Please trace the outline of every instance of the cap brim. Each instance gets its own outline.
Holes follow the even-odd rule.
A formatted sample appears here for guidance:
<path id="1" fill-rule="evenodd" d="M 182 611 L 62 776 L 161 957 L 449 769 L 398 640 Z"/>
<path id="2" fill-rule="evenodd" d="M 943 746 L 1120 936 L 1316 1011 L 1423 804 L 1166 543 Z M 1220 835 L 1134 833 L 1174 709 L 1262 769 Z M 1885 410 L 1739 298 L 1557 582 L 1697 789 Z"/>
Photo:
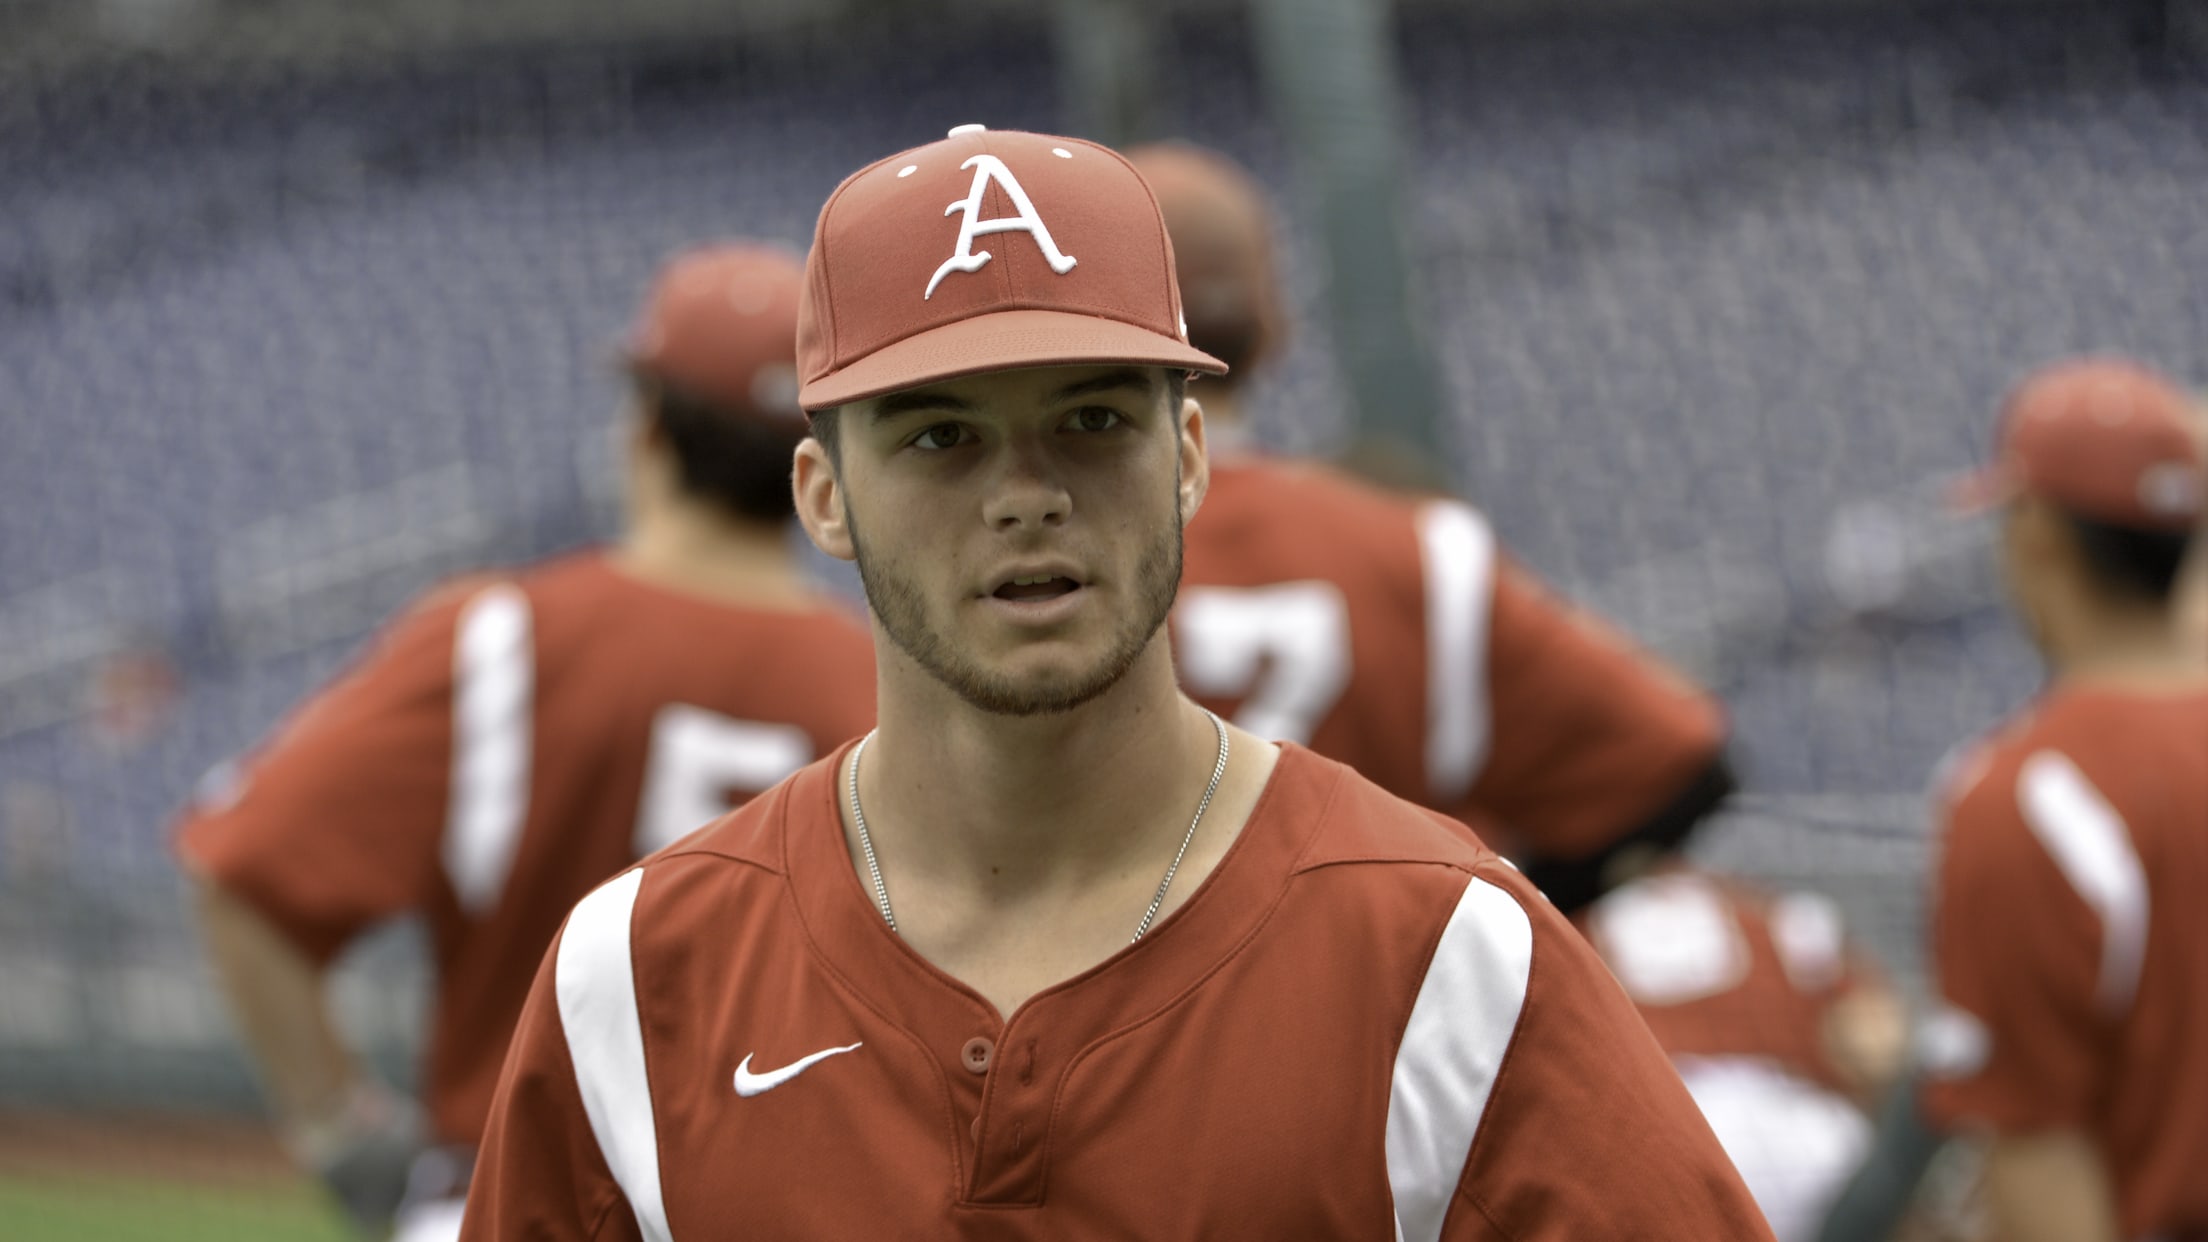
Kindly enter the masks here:
<path id="1" fill-rule="evenodd" d="M 1990 465 L 1955 476 L 1949 480 L 1944 490 L 1948 510 L 1960 516 L 1976 516 L 1999 507 L 2016 498 L 2022 489 L 2022 482 L 2014 472 L 1997 465 Z"/>
<path id="2" fill-rule="evenodd" d="M 1060 311 L 1010 309 L 956 321 L 887 345 L 840 369 L 803 384 L 798 398 L 804 410 L 813 411 L 969 375 L 1050 366 L 1112 364 L 1167 367 L 1225 375 L 1227 364 L 1181 341 L 1126 322 Z"/>

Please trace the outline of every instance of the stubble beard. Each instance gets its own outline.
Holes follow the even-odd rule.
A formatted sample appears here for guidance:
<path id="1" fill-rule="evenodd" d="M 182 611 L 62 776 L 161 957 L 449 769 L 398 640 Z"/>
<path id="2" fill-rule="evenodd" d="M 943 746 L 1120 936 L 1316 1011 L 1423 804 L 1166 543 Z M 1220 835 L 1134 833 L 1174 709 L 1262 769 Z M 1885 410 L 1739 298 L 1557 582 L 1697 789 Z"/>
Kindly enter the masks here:
<path id="1" fill-rule="evenodd" d="M 1023 718 L 1069 712 L 1103 695 L 1127 675 L 1165 623 L 1177 595 L 1183 556 L 1182 526 L 1177 486 L 1172 522 L 1150 544 L 1140 562 L 1135 583 L 1136 609 L 1126 618 L 1107 651 L 1087 668 L 1067 673 L 1012 677 L 990 671 L 964 653 L 950 637 L 928 620 L 924 595 L 912 579 L 868 557 L 853 517 L 846 511 L 856 562 L 868 603 L 891 642 L 937 681 L 973 707 L 992 714 Z"/>

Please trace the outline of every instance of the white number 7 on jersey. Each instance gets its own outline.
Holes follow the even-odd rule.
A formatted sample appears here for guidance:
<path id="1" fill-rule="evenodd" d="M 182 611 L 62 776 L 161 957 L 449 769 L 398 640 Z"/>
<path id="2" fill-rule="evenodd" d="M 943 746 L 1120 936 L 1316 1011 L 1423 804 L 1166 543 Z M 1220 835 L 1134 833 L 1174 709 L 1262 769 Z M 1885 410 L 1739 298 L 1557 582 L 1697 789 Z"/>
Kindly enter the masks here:
<path id="1" fill-rule="evenodd" d="M 633 846 L 638 858 L 661 849 L 728 811 L 730 792 L 757 793 L 766 790 L 813 759 L 813 745 L 806 731 L 791 725 L 736 720 L 693 705 L 670 702 L 656 713 Z"/>
<path id="2" fill-rule="evenodd" d="M 1309 580 L 1247 588 L 1185 587 L 1175 610 L 1176 654 L 1185 686 L 1198 697 L 1242 699 L 1234 722 L 1248 731 L 1272 740 L 1307 743 L 1346 687 L 1351 671 L 1350 636 L 1347 603 L 1332 582 Z"/>

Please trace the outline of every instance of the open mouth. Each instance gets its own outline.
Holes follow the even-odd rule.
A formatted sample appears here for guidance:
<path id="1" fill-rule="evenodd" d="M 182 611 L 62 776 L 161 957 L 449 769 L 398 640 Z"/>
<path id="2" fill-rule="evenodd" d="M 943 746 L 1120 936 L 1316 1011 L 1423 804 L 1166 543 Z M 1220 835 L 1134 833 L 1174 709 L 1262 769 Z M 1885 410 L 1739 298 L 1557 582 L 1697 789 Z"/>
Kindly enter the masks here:
<path id="1" fill-rule="evenodd" d="M 992 594 L 996 599 L 1018 602 L 1050 600 L 1065 596 L 1080 588 L 1080 583 L 1062 576 L 1034 575 L 1015 578 L 997 588 Z"/>

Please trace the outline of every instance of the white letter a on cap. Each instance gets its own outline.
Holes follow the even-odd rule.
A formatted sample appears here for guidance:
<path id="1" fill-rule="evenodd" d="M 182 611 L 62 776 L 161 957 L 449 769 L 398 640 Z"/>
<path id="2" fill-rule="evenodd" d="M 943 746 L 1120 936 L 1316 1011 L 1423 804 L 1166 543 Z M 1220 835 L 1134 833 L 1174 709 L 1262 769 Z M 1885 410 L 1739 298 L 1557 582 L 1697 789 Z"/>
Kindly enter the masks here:
<path id="1" fill-rule="evenodd" d="M 989 251 L 974 252 L 972 243 L 977 236 L 1012 231 L 1025 231 L 1033 238 L 1052 270 L 1061 276 L 1076 265 L 1076 259 L 1060 251 L 1026 193 L 1009 170 L 995 155 L 977 154 L 960 165 L 960 169 L 976 169 L 969 195 L 948 205 L 944 213 L 964 212 L 955 253 L 936 270 L 923 295 L 926 301 L 944 276 L 953 271 L 976 272 L 993 257 Z M 1016 216 L 986 220 L 980 219 L 983 195 L 992 180 L 1001 186 L 1018 212 Z"/>

